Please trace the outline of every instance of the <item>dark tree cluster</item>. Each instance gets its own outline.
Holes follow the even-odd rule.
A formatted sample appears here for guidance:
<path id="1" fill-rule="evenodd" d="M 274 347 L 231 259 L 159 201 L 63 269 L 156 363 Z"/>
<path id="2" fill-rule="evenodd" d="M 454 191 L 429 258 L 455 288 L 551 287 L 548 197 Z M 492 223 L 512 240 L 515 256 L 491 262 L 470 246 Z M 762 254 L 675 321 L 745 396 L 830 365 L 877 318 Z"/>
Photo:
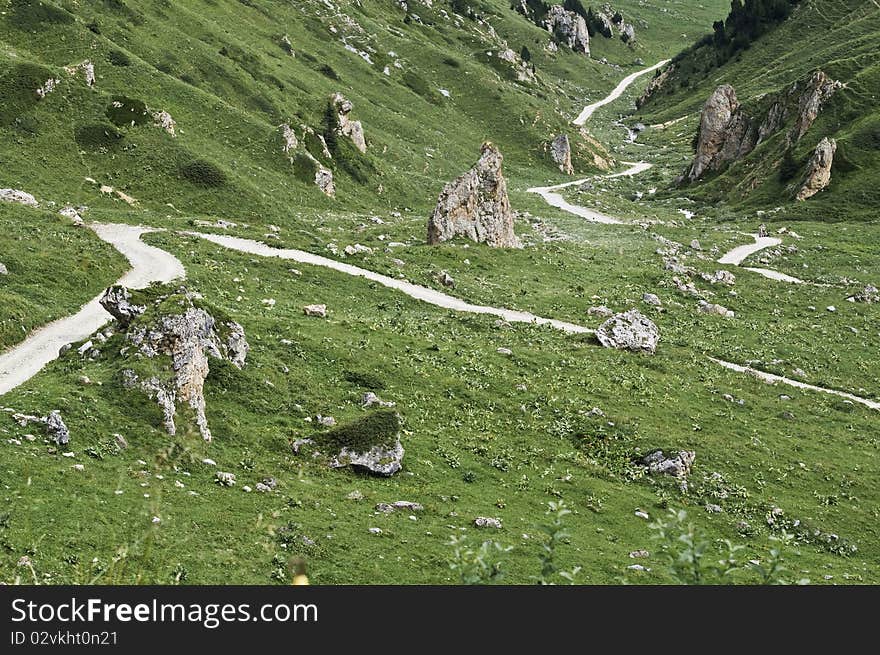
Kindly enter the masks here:
<path id="1" fill-rule="evenodd" d="M 800 0 L 732 0 L 730 12 L 725 21 L 716 21 L 713 25 L 712 45 L 718 50 L 723 60 L 731 58 L 736 52 L 748 48 L 753 42 L 787 18 Z"/>

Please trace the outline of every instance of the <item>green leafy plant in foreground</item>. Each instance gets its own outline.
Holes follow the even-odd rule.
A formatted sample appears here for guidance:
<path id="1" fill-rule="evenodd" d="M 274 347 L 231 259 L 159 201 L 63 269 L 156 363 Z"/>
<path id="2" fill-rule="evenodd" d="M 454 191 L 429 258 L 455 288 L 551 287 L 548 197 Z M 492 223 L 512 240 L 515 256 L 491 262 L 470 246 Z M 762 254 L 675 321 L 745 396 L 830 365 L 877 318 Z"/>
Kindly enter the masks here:
<path id="1" fill-rule="evenodd" d="M 539 527 L 548 537 L 542 545 L 542 550 L 540 555 L 541 571 L 537 579 L 538 583 L 542 585 L 553 585 L 554 576 L 558 576 L 570 584 L 574 584 L 576 578 L 581 571 L 581 567 L 577 566 L 569 570 L 560 569 L 556 560 L 556 551 L 560 544 L 568 543 L 570 535 L 564 526 L 564 518 L 571 513 L 562 500 L 555 502 L 549 502 L 546 514 L 552 517 L 551 522 Z"/>
<path id="2" fill-rule="evenodd" d="M 784 549 L 793 545 L 793 536 L 785 532 L 780 536 L 771 535 L 770 539 L 776 543 L 764 560 L 753 559 L 742 563 L 739 558 L 747 547 L 727 540 L 713 543 L 687 519 L 687 511 L 670 509 L 666 518 L 660 518 L 648 525 L 657 544 L 655 551 L 656 562 L 678 583 L 685 585 L 745 583 L 769 585 L 809 584 L 809 579 L 790 580 L 786 575 L 787 569 L 783 553 Z M 757 580 L 748 574 L 757 574 Z"/>
<path id="3" fill-rule="evenodd" d="M 465 585 L 480 585 L 497 583 L 503 579 L 504 575 L 501 562 L 494 559 L 494 557 L 512 551 L 512 546 L 504 546 L 492 540 L 483 541 L 478 547 L 474 548 L 469 545 L 467 537 L 453 535 L 447 543 L 453 550 L 449 568 L 458 575 L 459 583 Z"/>

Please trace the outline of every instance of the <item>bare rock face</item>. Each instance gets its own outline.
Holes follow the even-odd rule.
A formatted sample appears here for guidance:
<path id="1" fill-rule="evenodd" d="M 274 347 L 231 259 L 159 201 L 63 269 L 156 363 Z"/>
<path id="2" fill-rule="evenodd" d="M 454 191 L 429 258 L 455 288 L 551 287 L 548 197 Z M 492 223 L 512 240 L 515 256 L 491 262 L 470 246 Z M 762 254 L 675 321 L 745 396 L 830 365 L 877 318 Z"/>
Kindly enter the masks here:
<path id="1" fill-rule="evenodd" d="M 636 309 L 632 309 L 627 312 L 615 315 L 603 323 L 596 331 L 597 338 L 604 347 L 639 352 L 655 353 L 660 337 L 659 330 L 653 322 Z"/>
<path id="2" fill-rule="evenodd" d="M 805 178 L 796 196 L 796 200 L 805 200 L 815 195 L 826 188 L 830 183 L 833 160 L 837 147 L 836 140 L 825 137 L 817 146 L 807 165 Z"/>
<path id="3" fill-rule="evenodd" d="M 552 5 L 544 21 L 544 27 L 561 42 L 571 48 L 574 52 L 578 52 L 590 56 L 589 34 L 586 22 L 583 17 L 576 13 L 565 9 L 562 5 Z"/>
<path id="4" fill-rule="evenodd" d="M 691 180 L 699 179 L 706 171 L 717 170 L 724 161 L 721 154 L 729 139 L 731 129 L 738 112 L 740 105 L 733 87 L 725 84 L 717 88 L 706 102 L 701 113 L 695 158 L 686 176 Z"/>
<path id="5" fill-rule="evenodd" d="M 349 138 L 355 146 L 360 152 L 365 153 L 367 149 L 363 128 L 360 121 L 352 121 L 350 117 L 353 107 L 352 103 L 339 93 L 334 93 L 330 99 L 331 109 L 334 113 L 336 121 L 336 130 L 339 135 Z"/>
<path id="6" fill-rule="evenodd" d="M 9 188 L 0 188 L 0 201 L 13 202 L 33 207 L 38 207 L 39 204 L 33 195 L 23 191 Z"/>
<path id="7" fill-rule="evenodd" d="M 203 392 L 205 380 L 209 372 L 209 357 L 226 360 L 239 369 L 244 367 L 249 348 L 242 326 L 232 320 L 218 323 L 210 313 L 193 302 L 195 298 L 184 289 L 158 299 L 152 304 L 142 306 L 132 303 L 130 292 L 122 287 L 112 287 L 101 299 L 102 306 L 118 319 L 121 327 L 126 330 L 125 341 L 137 350 L 137 357 L 159 360 L 160 367 L 166 357 L 170 364 L 168 373 L 140 377 L 134 369 L 123 370 L 123 385 L 127 388 L 139 388 L 159 404 L 163 412 L 163 421 L 166 431 L 173 436 L 177 431 L 175 418 L 181 403 L 190 409 L 202 437 L 209 442 L 212 438 L 206 415 L 206 406 Z"/>
<path id="8" fill-rule="evenodd" d="M 521 244 L 514 233 L 514 222 L 507 192 L 507 184 L 502 172 L 503 157 L 495 146 L 488 142 L 483 144 L 480 158 L 476 165 L 466 173 L 445 186 L 438 199 L 437 205 L 428 222 L 428 245 L 434 245 L 459 236 L 494 247 L 520 248 Z"/>
<path id="9" fill-rule="evenodd" d="M 65 66 L 65 72 L 71 76 L 75 76 L 81 73 L 88 87 L 92 87 L 96 84 L 95 68 L 93 63 L 89 60 L 86 60 L 78 64 L 67 66 Z"/>
<path id="10" fill-rule="evenodd" d="M 811 75 L 799 97 L 797 119 L 793 128 L 791 136 L 793 141 L 799 141 L 809 129 L 818 116 L 823 106 L 837 90 L 844 86 L 841 82 L 833 80 L 822 71 L 816 71 Z"/>
<path id="11" fill-rule="evenodd" d="M 567 134 L 559 134 L 552 142 L 550 148 L 551 156 L 553 160 L 559 167 L 560 171 L 568 175 L 572 175 L 574 173 L 571 158 L 571 147 L 569 138 Z"/>

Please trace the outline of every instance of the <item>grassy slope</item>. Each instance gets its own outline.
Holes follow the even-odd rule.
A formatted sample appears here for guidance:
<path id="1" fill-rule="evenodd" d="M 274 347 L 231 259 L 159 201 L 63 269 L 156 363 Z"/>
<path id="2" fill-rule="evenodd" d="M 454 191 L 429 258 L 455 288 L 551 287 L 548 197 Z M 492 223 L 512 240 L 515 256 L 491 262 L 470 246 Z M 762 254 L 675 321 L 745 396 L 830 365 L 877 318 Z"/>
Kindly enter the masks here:
<path id="1" fill-rule="evenodd" d="M 455 31 L 404 26 L 410 43 L 378 28 L 391 3 L 373 3 L 359 19 L 422 75 L 453 94 L 453 107 L 424 102 L 328 40 L 311 18 L 272 2 L 276 22 L 236 2 L 204 4 L 192 28 L 170 40 L 152 24 L 164 12 L 164 29 L 181 22 L 174 4 L 143 3 L 144 25 L 113 17 L 99 2 L 87 5 L 101 23 L 100 48 L 123 46 L 136 57 L 130 71 L 105 67 L 97 94 L 149 87 L 137 96 L 171 111 L 184 131 L 176 142 L 149 128 L 135 128 L 126 138 L 148 154 L 71 155 L 59 148 L 56 170 L 27 168 L 26 153 L 50 151 L 4 145 L 3 156 L 24 167 L 17 182 L 42 194 L 68 193 L 94 206 L 94 215 L 172 225 L 214 215 L 255 224 L 239 232 L 260 237 L 269 221 L 281 226 L 281 242 L 324 252 L 326 243 L 364 243 L 378 248 L 362 265 L 397 275 L 392 256 L 406 260 L 401 273 L 415 282 L 433 285 L 432 271 L 447 267 L 457 280 L 456 295 L 595 325 L 585 307 L 603 302 L 619 310 L 635 306 L 645 290 L 661 293 L 669 311 L 654 314 L 664 335 L 659 355 L 648 359 L 605 350 L 586 340 L 535 328 L 495 329 L 493 320 L 449 314 L 365 282 L 306 267 L 296 276 L 285 263 L 260 260 L 166 233 L 147 238 L 183 259 L 194 287 L 244 326 L 254 350 L 243 373 L 214 363 L 206 391 L 214 442 L 209 448 L 187 433 L 174 440 L 161 433 L 157 408 L 120 388 L 113 357 L 86 364 L 71 354 L 3 401 L 26 412 L 59 407 L 73 430 L 79 472 L 40 442 L 2 445 L 8 508 L 0 570 L 11 579 L 17 557 L 28 552 L 47 581 L 166 582 L 276 582 L 289 554 L 305 554 L 315 582 L 446 582 L 449 535 L 466 532 L 476 515 L 500 516 L 506 528 L 490 537 L 515 546 L 506 567 L 511 582 L 527 582 L 537 573 L 538 531 L 547 501 L 562 498 L 574 509 L 571 542 L 559 552 L 562 567 L 584 566 L 589 583 L 619 581 L 634 549 L 649 547 L 645 524 L 633 511 L 684 505 L 710 536 L 748 542 L 748 556 L 760 555 L 768 543 L 767 511 L 779 505 L 789 518 L 841 538 L 829 545 L 806 537 L 793 567 L 808 577 L 877 581 L 875 417 L 872 412 L 811 393 L 782 392 L 707 365 L 702 352 L 805 368 L 812 380 L 877 394 L 875 309 L 855 307 L 805 320 L 806 305 L 841 304 L 842 287 L 822 291 L 775 286 L 741 272 L 737 298 L 723 299 L 741 318 L 731 323 L 696 313 L 693 301 L 669 292 L 649 231 L 589 225 L 547 208 L 520 190 L 553 174 L 535 148 L 587 99 L 602 97 L 637 58 L 668 56 L 705 29 L 661 45 L 691 6 L 653 2 L 643 53 L 595 39 L 594 53 L 628 65 L 620 72 L 564 54 L 538 65 L 552 86 L 545 99 L 494 80 L 470 55 L 482 48 Z M 223 25 L 263 26 L 247 51 L 269 63 L 285 20 L 296 51 L 319 53 L 339 73 L 373 144 L 386 192 L 382 197 L 339 174 L 343 189 L 335 204 L 295 181 L 268 146 L 274 123 L 248 104 L 255 90 L 282 109 L 314 123 L 325 95 L 337 88 L 299 56 L 276 65 L 286 93 L 255 81 L 217 56 Z M 502 143 L 515 206 L 551 221 L 573 239 L 509 254 L 460 244 L 423 247 L 424 217 L 442 181 L 466 167 L 484 136 Z M 290 454 L 288 442 L 313 432 L 305 418 L 322 412 L 345 422 L 360 416 L 360 390 L 343 378 L 349 369 L 377 373 L 405 418 L 406 471 L 387 481 L 325 470 Z M 706 220 L 675 226 L 675 201 L 629 202 L 632 191 L 668 182 L 690 139 L 682 130 L 646 135 L 657 167 L 641 179 L 604 183 L 603 203 L 627 216 L 665 220 L 657 229 L 686 243 L 696 235 L 708 246 L 741 243 L 742 216 L 723 209 L 705 209 Z M 655 447 L 696 449 L 698 457 L 690 494 L 681 495 L 670 481 L 643 479 L 627 463 L 631 454 Z M 173 175 L 150 170 L 190 154 L 219 161 L 230 173 L 231 189 L 199 194 Z M 855 243 L 816 223 L 802 247 L 803 262 L 817 267 L 822 240 L 836 251 L 824 275 L 852 274 Z M 137 211 L 96 196 L 80 179 L 93 172 L 142 200 Z M 73 85 L 63 94 L 79 121 L 96 120 L 107 100 Z M 498 2 L 498 30 L 513 46 L 541 34 Z M 620 136 L 608 119 L 626 112 L 640 84 L 620 102 L 599 111 L 589 127 L 609 142 Z M 427 506 L 417 521 L 372 513 L 376 501 L 415 500 Z M 203 57 L 199 72 L 224 67 L 194 87 L 154 68 L 164 56 L 172 73 Z M 207 455 L 238 476 L 239 486 L 228 490 L 213 483 L 214 468 L 198 463 Z M 70 127 L 47 109 L 38 119 L 47 144 Z M 279 491 L 271 495 L 241 492 L 268 474 L 280 479 Z M 332 312 L 327 322 L 301 316 L 301 306 L 326 301 Z M 82 48 L 58 53 L 45 41 L 50 66 L 77 60 Z M 107 447 L 115 431 L 125 434 L 132 447 L 118 455 Z M 451 50 L 477 82 L 441 64 Z M 242 81 L 249 94 L 226 85 L 220 97 L 210 91 L 226 79 Z M 619 146 L 619 159 L 638 159 L 646 147 Z M 722 490 L 702 481 L 717 470 L 727 481 Z M 77 25 L 64 44 L 93 40 Z M 3 436 L 22 436 L 28 430 L 2 423 Z M 4 37 L 26 52 L 25 38 L 11 31 Z M 383 240 L 414 244 L 384 253 Z M 706 501 L 723 505 L 722 515 L 703 511 Z M 344 499 L 355 488 L 367 497 L 362 503 Z M 725 392 L 746 401 L 742 407 L 720 399 Z M 548 123 L 529 129 L 537 108 Z M 605 420 L 586 415 L 596 405 L 608 413 Z M 58 487 L 70 502 L 57 512 Z M 499 344 L 514 350 L 510 359 L 495 352 Z M 743 519 L 752 527 L 747 536 L 736 533 Z M 83 373 L 103 385 L 79 385 Z M 665 581 L 656 570 L 638 580 Z M 235 126 L 210 133 L 206 125 Z M 872 254 L 861 251 L 868 272 Z"/>
<path id="2" fill-rule="evenodd" d="M 643 109 L 642 119 L 649 123 L 660 123 L 687 115 L 688 119 L 676 126 L 693 134 L 701 105 L 718 85 L 732 82 L 740 100 L 748 106 L 757 106 L 762 95 L 786 89 L 792 82 L 806 78 L 813 70 L 821 69 L 846 85 L 826 106 L 811 129 L 794 148 L 794 157 L 802 170 L 822 136 L 835 137 L 839 146 L 830 187 L 821 195 L 803 204 L 788 203 L 780 218 L 787 220 L 874 220 L 880 196 L 874 180 L 879 160 L 880 122 L 875 90 L 880 86 L 880 66 L 877 61 L 880 50 L 880 10 L 873 3 L 856 0 L 807 1 L 796 9 L 790 19 L 719 69 L 711 69 L 678 81 Z M 776 172 L 784 146 L 781 134 L 760 145 L 751 155 L 725 173 L 688 190 L 688 194 L 708 203 L 729 202 L 746 209 L 775 206 L 790 193 Z M 753 179 L 762 182 L 754 192 L 749 189 Z"/>

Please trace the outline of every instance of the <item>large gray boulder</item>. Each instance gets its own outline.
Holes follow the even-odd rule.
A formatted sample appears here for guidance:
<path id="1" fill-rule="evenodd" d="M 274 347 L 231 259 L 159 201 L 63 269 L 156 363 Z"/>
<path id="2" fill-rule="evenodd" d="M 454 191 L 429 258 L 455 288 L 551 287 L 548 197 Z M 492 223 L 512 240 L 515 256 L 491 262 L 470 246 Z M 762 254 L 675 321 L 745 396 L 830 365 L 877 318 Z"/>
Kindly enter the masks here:
<path id="1" fill-rule="evenodd" d="M 57 445 L 65 445 L 69 443 L 70 438 L 70 434 L 68 429 L 62 418 L 61 414 L 59 410 L 52 410 L 45 419 L 47 432 Z"/>
<path id="2" fill-rule="evenodd" d="M 636 309 L 632 309 L 624 313 L 618 314 L 608 319 L 597 329 L 596 334 L 599 341 L 604 347 L 639 352 L 655 353 L 660 337 L 659 330 L 655 324 Z"/>
<path id="3" fill-rule="evenodd" d="M 826 188 L 831 183 L 831 170 L 837 147 L 836 140 L 824 137 L 817 146 L 807 165 L 804 179 L 799 190 L 796 195 L 796 199 L 803 201 L 815 195 Z"/>
<path id="4" fill-rule="evenodd" d="M 38 208 L 39 204 L 34 196 L 26 192 L 20 190 L 8 188 L 0 188 L 0 201 L 12 202 Z"/>
<path id="5" fill-rule="evenodd" d="M 404 451 L 400 438 L 401 418 L 395 411 L 381 410 L 370 413 L 354 422 L 339 426 L 333 425 L 330 431 L 316 434 L 312 437 L 297 439 L 292 445 L 293 453 L 300 455 L 310 455 L 323 461 L 331 468 L 341 468 L 350 467 L 373 475 L 385 477 L 393 475 L 401 470 Z"/>
<path id="6" fill-rule="evenodd" d="M 466 173 L 445 186 L 427 226 L 427 241 L 431 246 L 460 236 L 495 247 L 518 248 L 522 245 L 514 233 L 514 221 L 507 192 L 507 184 L 502 172 L 503 156 L 492 143 L 485 142 L 481 149 L 481 157 L 475 166 Z"/>
<path id="7" fill-rule="evenodd" d="M 364 471 L 371 474 L 385 477 L 393 475 L 401 470 L 404 453 L 404 449 L 398 436 L 392 445 L 376 445 L 367 450 L 362 450 L 344 447 L 330 461 L 330 468 L 342 468 L 347 466 Z"/>

